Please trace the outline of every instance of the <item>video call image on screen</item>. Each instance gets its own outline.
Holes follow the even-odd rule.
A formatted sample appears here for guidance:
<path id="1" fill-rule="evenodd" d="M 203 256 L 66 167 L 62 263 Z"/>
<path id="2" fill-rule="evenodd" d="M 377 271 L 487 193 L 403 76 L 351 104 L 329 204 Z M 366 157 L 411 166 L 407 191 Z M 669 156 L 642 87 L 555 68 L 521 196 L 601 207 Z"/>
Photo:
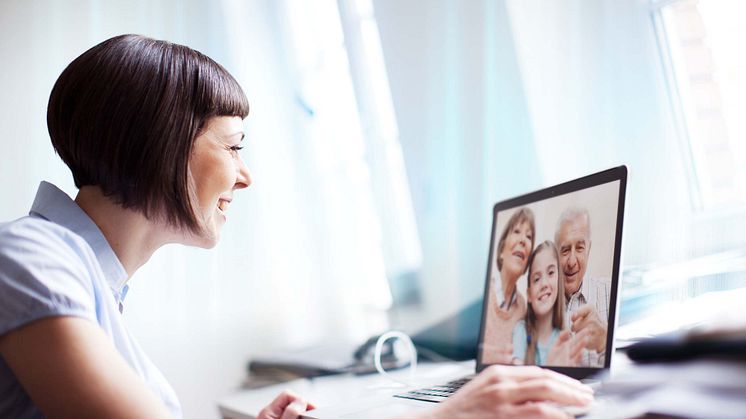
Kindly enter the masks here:
<path id="1" fill-rule="evenodd" d="M 496 216 L 489 276 L 488 293 L 482 348 L 482 362 L 489 364 L 537 365 L 561 367 L 604 367 L 620 181 L 615 181 L 501 211 Z"/>

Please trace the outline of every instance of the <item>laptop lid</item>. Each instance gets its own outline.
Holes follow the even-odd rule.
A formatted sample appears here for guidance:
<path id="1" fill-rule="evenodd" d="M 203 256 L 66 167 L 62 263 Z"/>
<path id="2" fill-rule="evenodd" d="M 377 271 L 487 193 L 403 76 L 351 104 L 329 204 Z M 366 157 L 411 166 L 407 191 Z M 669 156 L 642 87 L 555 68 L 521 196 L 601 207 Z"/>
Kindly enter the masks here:
<path id="1" fill-rule="evenodd" d="M 477 358 L 477 372 L 493 364 L 535 364 L 578 378 L 584 378 L 610 367 L 618 302 L 618 288 L 627 169 L 624 165 L 497 203 L 493 209 L 493 220 Z"/>

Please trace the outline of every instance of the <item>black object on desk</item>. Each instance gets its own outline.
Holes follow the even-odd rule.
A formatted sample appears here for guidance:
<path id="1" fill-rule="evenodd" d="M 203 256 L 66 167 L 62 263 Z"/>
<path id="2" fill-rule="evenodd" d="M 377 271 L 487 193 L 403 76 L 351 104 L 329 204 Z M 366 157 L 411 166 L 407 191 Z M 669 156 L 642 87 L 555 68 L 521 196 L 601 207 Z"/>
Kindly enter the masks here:
<path id="1" fill-rule="evenodd" d="M 627 355 L 631 360 L 642 363 L 649 362 L 674 362 L 696 358 L 702 358 L 721 359 L 721 358 L 746 360 L 746 331 L 728 331 L 726 332 L 680 332 L 673 334 L 660 336 L 640 341 L 627 348 Z"/>
<path id="2" fill-rule="evenodd" d="M 375 345 L 378 337 L 374 336 L 362 345 L 358 345 L 347 342 L 331 342 L 295 350 L 254 357 L 248 364 L 249 373 L 254 376 L 272 376 L 297 378 L 304 377 L 313 377 L 345 373 L 363 374 L 376 372 L 373 358 Z M 387 370 L 401 368 L 409 365 L 409 361 L 398 357 L 393 346 L 393 340 L 388 340 L 383 344 L 381 360 L 383 368 Z"/>

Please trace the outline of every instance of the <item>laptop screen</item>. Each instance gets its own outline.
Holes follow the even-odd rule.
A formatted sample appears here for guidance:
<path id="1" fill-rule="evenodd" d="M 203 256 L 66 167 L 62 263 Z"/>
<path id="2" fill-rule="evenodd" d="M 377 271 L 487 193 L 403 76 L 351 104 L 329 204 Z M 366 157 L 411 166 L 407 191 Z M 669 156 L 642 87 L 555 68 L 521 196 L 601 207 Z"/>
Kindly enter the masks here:
<path id="1" fill-rule="evenodd" d="M 616 309 L 626 173 L 626 167 L 620 167 L 495 204 L 478 356 L 478 370 L 492 364 L 535 365 L 552 368 L 576 377 L 584 377 L 610 365 Z"/>

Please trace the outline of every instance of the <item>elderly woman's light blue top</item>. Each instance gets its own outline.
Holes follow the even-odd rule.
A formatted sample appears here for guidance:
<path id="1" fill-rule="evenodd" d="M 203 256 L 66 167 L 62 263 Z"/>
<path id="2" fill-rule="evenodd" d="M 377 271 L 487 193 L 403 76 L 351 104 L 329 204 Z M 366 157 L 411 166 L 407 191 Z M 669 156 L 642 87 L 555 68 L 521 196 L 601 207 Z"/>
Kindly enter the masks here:
<path id="1" fill-rule="evenodd" d="M 0 224 L 0 336 L 38 319 L 57 316 L 74 316 L 89 320 L 98 325 L 111 340 L 124 359 L 171 411 L 174 417 L 182 417 L 181 409 L 175 393 L 161 373 L 148 358 L 126 328 L 121 315 L 122 304 L 127 291 L 126 283 L 128 275 L 100 230 L 81 208 L 63 192 L 50 183 L 42 181 L 29 215 L 9 223 Z M 5 362 L 0 356 L 0 417 L 27 418 L 43 417 Z"/>

